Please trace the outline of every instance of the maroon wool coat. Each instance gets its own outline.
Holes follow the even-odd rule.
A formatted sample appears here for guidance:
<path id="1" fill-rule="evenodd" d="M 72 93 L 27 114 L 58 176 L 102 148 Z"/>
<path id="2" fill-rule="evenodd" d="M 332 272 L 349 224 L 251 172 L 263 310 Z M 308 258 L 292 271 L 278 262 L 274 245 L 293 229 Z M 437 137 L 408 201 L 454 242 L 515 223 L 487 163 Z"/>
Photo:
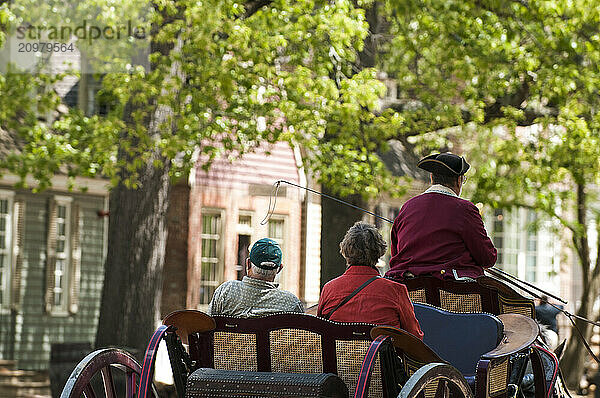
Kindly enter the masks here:
<path id="1" fill-rule="evenodd" d="M 483 275 L 483 268 L 494 266 L 497 256 L 497 251 L 487 234 L 480 214 L 476 206 L 469 201 L 453 196 L 435 192 L 429 192 L 414 197 L 405 203 L 394 222 L 391 234 L 391 252 L 390 269 L 385 275 L 395 279 L 401 279 L 403 274 L 408 271 L 415 275 L 428 274 L 444 279 L 454 278 L 452 271 L 454 269 L 459 277 L 469 277 L 474 278 Z"/>
<path id="2" fill-rule="evenodd" d="M 414 308 L 409 298 L 406 286 L 400 283 L 384 278 L 380 278 L 373 281 L 333 313 L 329 319 L 338 322 L 360 322 L 399 327 L 409 332 L 418 338 L 423 339 L 423 333 L 415 316 Z M 326 283 L 322 290 L 319 301 L 317 315 L 321 316 L 327 314 L 364 282 L 380 273 L 373 267 L 354 265 L 347 268 L 344 274 Z"/>

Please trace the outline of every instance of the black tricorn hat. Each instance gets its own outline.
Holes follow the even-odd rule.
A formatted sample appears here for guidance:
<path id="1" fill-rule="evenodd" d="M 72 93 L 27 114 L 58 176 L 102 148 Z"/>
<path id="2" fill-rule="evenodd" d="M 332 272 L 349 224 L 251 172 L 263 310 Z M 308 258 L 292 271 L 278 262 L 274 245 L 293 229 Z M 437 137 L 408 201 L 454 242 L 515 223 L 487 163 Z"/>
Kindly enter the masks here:
<path id="1" fill-rule="evenodd" d="M 435 174 L 463 175 L 469 170 L 470 166 L 463 157 L 448 152 L 444 153 L 430 155 L 420 160 L 417 164 L 418 167 Z"/>

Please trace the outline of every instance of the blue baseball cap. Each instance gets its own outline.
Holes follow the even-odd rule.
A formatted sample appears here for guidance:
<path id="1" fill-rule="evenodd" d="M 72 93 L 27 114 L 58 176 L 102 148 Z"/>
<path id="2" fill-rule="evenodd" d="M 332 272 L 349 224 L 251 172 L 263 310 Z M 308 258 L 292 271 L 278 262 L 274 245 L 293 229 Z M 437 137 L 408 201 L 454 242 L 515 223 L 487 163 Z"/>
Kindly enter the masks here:
<path id="1" fill-rule="evenodd" d="M 281 265 L 282 257 L 282 252 L 278 243 L 271 239 L 267 238 L 263 238 L 255 242 L 250 251 L 249 257 L 251 262 L 258 267 L 269 270 L 276 269 Z"/>

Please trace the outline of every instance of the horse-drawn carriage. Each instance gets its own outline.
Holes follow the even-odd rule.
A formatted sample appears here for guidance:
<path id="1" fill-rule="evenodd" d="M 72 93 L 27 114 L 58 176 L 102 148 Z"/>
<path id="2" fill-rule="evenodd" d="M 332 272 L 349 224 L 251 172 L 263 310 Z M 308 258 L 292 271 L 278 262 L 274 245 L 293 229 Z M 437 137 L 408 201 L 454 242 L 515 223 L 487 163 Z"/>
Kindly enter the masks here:
<path id="1" fill-rule="evenodd" d="M 523 395 L 529 381 L 535 398 L 546 398 L 563 392 L 557 379 L 558 360 L 540 341 L 538 324 L 534 321 L 534 305 L 532 300 L 522 296 L 502 282 L 489 277 L 481 277 L 474 281 L 444 281 L 429 277 L 420 277 L 406 281 L 416 314 L 425 336 L 423 341 L 400 329 L 359 323 L 337 323 L 308 314 L 278 314 L 260 318 L 211 317 L 195 310 L 178 311 L 167 316 L 150 340 L 142 366 L 129 354 L 116 348 L 101 349 L 91 353 L 78 364 L 65 385 L 61 398 L 115 396 L 121 387 L 126 398 L 157 396 L 152 383 L 153 367 L 159 342 L 165 340 L 168 351 L 178 397 L 348 397 L 384 397 L 427 398 L 448 397 L 511 398 Z"/>

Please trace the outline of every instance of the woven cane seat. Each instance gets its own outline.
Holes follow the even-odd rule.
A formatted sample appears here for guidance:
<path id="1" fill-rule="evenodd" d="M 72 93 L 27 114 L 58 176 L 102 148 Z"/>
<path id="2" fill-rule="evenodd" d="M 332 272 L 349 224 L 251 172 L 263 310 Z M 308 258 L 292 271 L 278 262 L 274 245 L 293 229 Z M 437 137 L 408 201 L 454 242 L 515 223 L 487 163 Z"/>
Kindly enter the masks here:
<path id="1" fill-rule="evenodd" d="M 214 316 L 216 327 L 213 331 L 203 333 L 200 339 L 193 339 L 190 348 L 190 354 L 200 367 L 232 371 L 268 372 L 313 374 L 330 373 L 337 375 L 346 385 L 352 396 L 354 394 L 363 358 L 371 343 L 370 331 L 373 325 L 358 323 L 341 323 L 330 321 L 307 314 L 287 314 L 272 315 L 260 318 L 241 318 Z M 369 386 L 369 397 L 383 397 L 382 370 L 378 354 Z"/>

